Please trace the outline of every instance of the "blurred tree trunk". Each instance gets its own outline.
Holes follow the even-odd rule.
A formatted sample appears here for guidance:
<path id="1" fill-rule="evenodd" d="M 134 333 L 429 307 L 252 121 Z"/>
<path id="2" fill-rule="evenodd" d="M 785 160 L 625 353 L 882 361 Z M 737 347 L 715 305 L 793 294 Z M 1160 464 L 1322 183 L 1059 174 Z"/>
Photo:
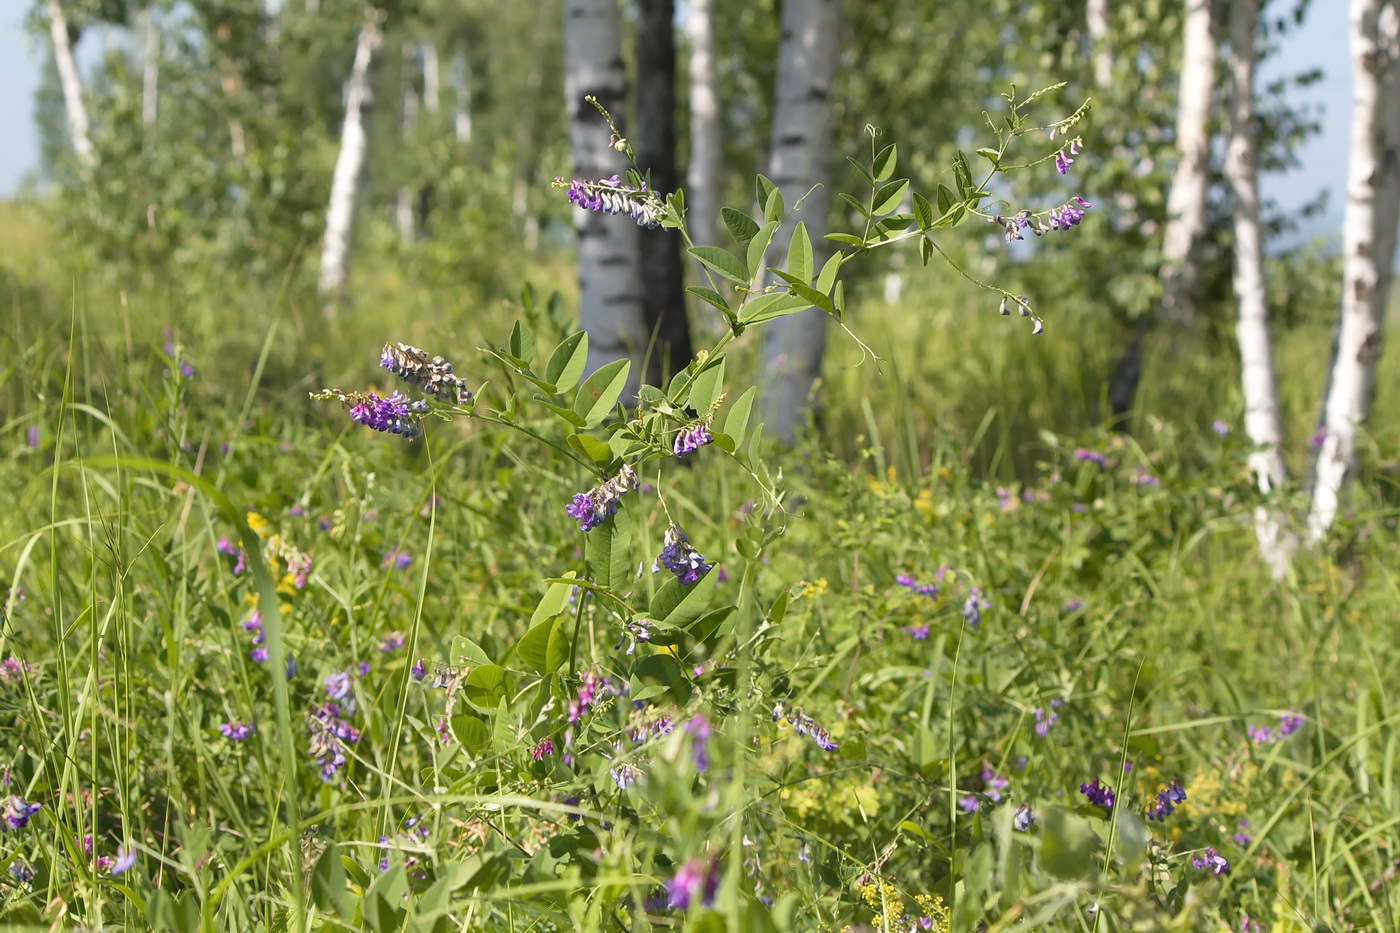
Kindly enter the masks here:
<path id="1" fill-rule="evenodd" d="M 416 129 L 419 101 L 412 66 L 417 60 L 419 46 L 412 42 L 405 42 L 401 48 L 400 89 L 402 112 L 400 130 L 405 151 L 411 147 Z M 399 188 L 396 194 L 396 221 L 401 241 L 406 245 L 411 245 L 415 240 L 414 193 L 408 185 Z"/>
<path id="2" fill-rule="evenodd" d="M 472 131 L 471 69 L 469 61 L 464 53 L 460 53 L 453 57 L 451 79 L 455 89 L 454 132 L 459 144 L 466 145 L 471 141 Z"/>
<path id="3" fill-rule="evenodd" d="M 364 111 L 370 97 L 368 71 L 381 37 L 375 23 L 378 14 L 368 10 L 366 21 L 360 31 L 350 76 L 345 88 L 345 115 L 342 129 L 341 144 L 333 175 L 320 268 L 319 291 L 323 298 L 333 298 L 343 290 L 347 279 L 349 249 L 356 196 L 367 147 L 367 138 L 364 126 Z"/>
<path id="4" fill-rule="evenodd" d="M 47 0 L 47 9 L 55 64 L 58 72 L 69 124 L 72 146 L 83 171 L 90 171 L 94 166 L 94 155 L 89 135 L 89 121 L 82 95 L 82 85 L 75 63 L 69 37 L 68 23 L 58 0 Z"/>
<path id="5" fill-rule="evenodd" d="M 1091 50 L 1095 86 L 1102 89 L 1108 87 L 1112 80 L 1113 56 L 1110 40 L 1110 21 L 1109 0 L 1086 0 L 1086 24 Z"/>
<path id="6" fill-rule="evenodd" d="M 589 334 L 588 373 L 616 359 L 631 359 L 632 365 L 623 398 L 630 399 L 638 387 L 648 336 L 644 316 L 637 247 L 638 226 L 629 219 L 576 209 L 572 212 L 578 239 L 578 271 L 580 287 L 580 325 Z M 628 82 L 621 50 L 621 28 L 617 0 L 564 0 L 565 89 L 569 118 L 569 135 L 576 178 L 590 180 L 607 178 L 627 170 L 626 160 L 610 146 L 610 127 L 587 97 L 593 96 L 610 112 L 622 132 Z"/>
<path id="7" fill-rule="evenodd" d="M 686 199 L 688 230 L 696 245 L 716 245 L 719 237 L 719 190 L 722 141 L 719 114 L 713 24 L 713 0 L 692 0 L 686 28 L 689 46 L 688 73 L 689 77 L 690 153 L 687 176 Z"/>
<path id="8" fill-rule="evenodd" d="M 438 52 L 432 41 L 420 44 L 423 78 L 423 100 L 424 108 L 430 116 L 435 118 L 440 111 L 440 68 Z"/>
<path id="9" fill-rule="evenodd" d="M 1160 273 L 1162 297 L 1157 316 L 1178 326 L 1193 325 L 1200 296 L 1200 271 L 1201 251 L 1207 231 L 1205 206 L 1210 152 L 1209 119 L 1213 93 L 1217 48 L 1215 10 L 1212 0 L 1187 0 L 1184 16 L 1176 130 L 1178 162 L 1169 191 Z M 1140 318 L 1130 342 L 1117 364 L 1109 390 L 1110 406 L 1119 419 L 1131 411 L 1141 374 L 1141 348 L 1151 322 Z"/>
<path id="10" fill-rule="evenodd" d="M 1400 9 L 1382 0 L 1352 0 L 1350 26 L 1353 73 L 1353 102 L 1345 215 L 1343 228 L 1344 258 L 1342 298 L 1334 357 L 1325 396 L 1321 443 L 1317 451 L 1308 528 L 1311 540 L 1318 542 L 1334 522 L 1344 487 L 1357 467 L 1357 432 L 1368 416 L 1374 397 L 1376 368 L 1382 348 L 1383 328 L 1400 216 Z"/>
<path id="11" fill-rule="evenodd" d="M 802 201 L 800 214 L 815 248 L 823 244 L 830 205 L 830 157 L 833 117 L 828 100 L 839 58 L 840 0 L 785 0 L 782 11 L 768 177 L 780 188 L 789 213 Z M 765 422 L 781 442 L 792 443 L 800 424 L 808 417 L 811 391 L 819 375 L 826 339 L 825 312 L 813 308 L 772 321 L 764 330 L 764 365 L 761 388 Z M 778 232 L 764 261 L 767 267 L 783 265 L 793 221 Z"/>
<path id="12" fill-rule="evenodd" d="M 639 168 L 650 175 L 652 188 L 664 196 L 681 186 L 676 158 L 676 63 L 673 0 L 638 0 L 637 43 L 637 86 L 644 91 L 636 99 L 637 125 L 632 140 Z M 647 381 L 663 388 L 669 378 L 689 364 L 693 353 L 686 313 L 681 238 L 673 230 L 646 231 L 638 237 L 644 319 L 652 349 L 647 358 Z"/>
<path id="13" fill-rule="evenodd" d="M 144 49 L 142 60 L 142 124 L 148 136 L 157 119 L 158 111 L 158 94 L 160 51 L 160 38 L 159 27 L 156 16 L 156 8 L 153 4 L 143 13 Z"/>
<path id="14" fill-rule="evenodd" d="M 1225 174 L 1233 195 L 1234 259 L 1234 289 L 1238 304 L 1237 335 L 1241 361 L 1242 390 L 1245 403 L 1245 431 L 1256 448 L 1247 459 L 1261 492 L 1267 496 L 1285 481 L 1286 471 L 1281 452 L 1282 436 L 1277 385 L 1272 356 L 1257 181 L 1258 125 L 1254 112 L 1255 40 L 1259 16 L 1259 0 L 1232 0 L 1230 19 L 1230 55 L 1231 93 L 1229 135 Z M 1255 512 L 1255 527 L 1261 554 L 1276 580 L 1285 576 L 1293 548 L 1290 538 L 1281 537 L 1279 510 L 1261 505 Z"/>

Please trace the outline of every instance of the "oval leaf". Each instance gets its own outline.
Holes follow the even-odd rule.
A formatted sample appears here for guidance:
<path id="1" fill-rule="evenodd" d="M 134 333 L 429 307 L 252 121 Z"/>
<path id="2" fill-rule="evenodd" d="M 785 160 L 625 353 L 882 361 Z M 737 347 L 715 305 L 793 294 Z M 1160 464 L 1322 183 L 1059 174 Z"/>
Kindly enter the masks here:
<path id="1" fill-rule="evenodd" d="M 574 411 L 585 420 L 585 427 L 594 427 L 601 423 L 613 409 L 625 387 L 630 369 L 630 360 L 622 359 L 606 364 L 593 373 L 580 387 L 574 402 Z"/>

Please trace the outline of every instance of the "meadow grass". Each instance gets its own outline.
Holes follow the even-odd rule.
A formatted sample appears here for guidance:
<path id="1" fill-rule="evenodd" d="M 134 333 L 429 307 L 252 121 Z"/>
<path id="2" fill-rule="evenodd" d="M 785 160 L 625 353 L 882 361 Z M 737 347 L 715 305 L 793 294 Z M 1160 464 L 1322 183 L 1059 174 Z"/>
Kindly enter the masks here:
<path id="1" fill-rule="evenodd" d="M 450 355 L 473 384 L 506 378 L 473 348 L 501 345 L 519 308 L 386 284 L 330 322 L 296 286 L 122 287 L 110 271 L 70 266 L 36 214 L 4 213 L 5 361 L 0 367 L 0 598 L 0 759 L 12 793 L 43 807 L 3 837 L 3 863 L 33 869 L 28 881 L 4 876 L 4 921 L 16 925 L 196 929 L 611 929 L 688 924 L 697 929 L 972 929 L 985 917 L 994 929 L 1395 929 L 1400 800 L 1396 703 L 1395 372 L 1387 366 L 1355 503 L 1326 549 L 1301 551 L 1287 580 L 1274 584 L 1256 556 L 1234 361 L 1152 351 L 1131 432 L 1102 430 L 1097 396 L 1117 346 L 1101 323 L 1068 312 L 1036 341 L 946 281 L 925 278 L 899 307 L 864 301 L 852 324 L 885 361 L 879 367 L 833 334 L 820 429 L 780 456 L 789 513 L 771 510 L 753 476 L 716 456 L 627 503 L 643 591 L 660 587 L 646 570 L 673 518 L 726 574 L 715 598 L 736 607 L 730 634 L 634 648 L 656 663 L 577 726 L 577 761 L 529 754 L 564 722 L 528 664 L 525 636 L 548 580 L 581 569 L 580 537 L 562 507 L 589 476 L 481 420 L 444 422 L 414 444 L 360 430 L 308 391 L 387 380 L 374 361 L 383 340 L 406 340 Z M 1292 460 L 1300 468 L 1326 360 L 1325 328 L 1306 324 L 1278 336 Z M 358 739 L 325 783 L 310 752 L 330 675 L 351 672 Z M 579 609 L 567 675 L 612 671 L 622 652 L 616 629 Z M 721 878 L 712 910 L 654 902 L 692 861 Z M 498 663 L 502 682 L 435 690 L 410 675 L 420 657 L 430 677 Z M 1135 817 L 1175 778 L 1188 795 L 1162 823 Z M 799 708 L 839 743 L 827 753 L 793 732 Z M 1116 789 L 1115 820 L 1078 790 L 1097 779 Z M 676 724 L 707 713 L 715 734 L 660 729 L 659 708 Z M 623 790 L 607 775 L 632 764 L 646 777 Z M 1041 820 L 1023 835 L 1011 828 L 1022 802 Z M 661 676 L 671 656 L 696 669 L 681 682 Z M 1218 876 L 1204 860 L 1209 846 L 1231 865 Z M 542 346 L 564 334 L 537 315 Z M 251 724 L 248 738 L 227 738 L 220 726 Z M 640 728 L 647 742 L 607 744 Z M 119 846 L 135 865 L 113 874 Z M 296 675 L 273 676 L 287 654 Z"/>

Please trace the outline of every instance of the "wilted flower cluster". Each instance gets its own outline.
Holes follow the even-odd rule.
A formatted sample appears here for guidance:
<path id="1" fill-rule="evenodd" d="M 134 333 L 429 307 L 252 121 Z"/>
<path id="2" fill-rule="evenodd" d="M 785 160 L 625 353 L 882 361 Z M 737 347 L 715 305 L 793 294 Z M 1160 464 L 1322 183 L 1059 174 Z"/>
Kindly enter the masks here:
<path id="1" fill-rule="evenodd" d="M 784 704 L 779 703 L 773 709 L 772 720 L 776 722 L 783 719 L 793 726 L 794 732 L 799 735 L 806 735 L 810 734 L 817 746 L 825 751 L 835 751 L 839 745 L 832 738 L 830 732 L 820 727 L 812 717 L 808 716 L 801 707 L 790 712 L 785 710 Z"/>
<path id="2" fill-rule="evenodd" d="M 628 214 L 641 226 L 649 228 L 658 227 L 665 212 L 665 203 L 644 184 L 639 188 L 631 187 L 623 183 L 619 175 L 614 174 L 611 178 L 594 181 L 572 181 L 568 187 L 568 200 L 582 209 L 610 214 Z M 558 177 L 555 184 L 562 185 L 563 179 Z"/>
<path id="3" fill-rule="evenodd" d="M 1155 800 L 1149 807 L 1146 814 L 1149 821 L 1164 821 L 1175 809 L 1177 804 L 1184 802 L 1188 798 L 1179 779 L 1174 779 L 1167 787 L 1160 791 Z"/>
<path id="4" fill-rule="evenodd" d="M 641 483 L 634 470 L 624 463 L 616 476 L 585 492 L 575 494 L 566 508 L 566 513 L 580 524 L 580 529 L 586 532 L 602 524 L 617 511 L 621 497 L 626 491 L 637 489 Z"/>
<path id="5" fill-rule="evenodd" d="M 1091 784 L 1080 784 L 1080 790 L 1086 797 L 1089 803 L 1101 807 L 1107 811 L 1111 812 L 1115 802 L 1115 794 L 1111 788 L 1101 784 L 1097 777 Z"/>
<path id="6" fill-rule="evenodd" d="M 683 586 L 691 586 L 712 568 L 712 564 L 706 563 L 704 556 L 688 542 L 688 538 L 678 523 L 673 523 L 663 537 L 663 548 L 657 560 L 675 575 Z"/>
<path id="7" fill-rule="evenodd" d="M 1013 830 L 1020 832 L 1024 832 L 1028 831 L 1029 827 L 1035 823 L 1036 817 L 1029 803 L 1021 803 L 1017 808 L 1013 815 Z"/>
<path id="8" fill-rule="evenodd" d="M 328 701 L 308 712 L 308 724 L 311 734 L 308 752 L 316 761 L 321 779 L 326 782 L 333 780 L 338 769 L 346 763 L 343 744 L 355 744 L 359 739 L 361 733 L 346 721 L 358 708 L 349 671 L 343 671 L 327 676 L 325 683 Z"/>
<path id="9" fill-rule="evenodd" d="M 712 441 L 712 437 L 705 422 L 701 422 L 679 430 L 674 441 L 673 448 L 674 455 L 679 457 L 696 450 Z"/>
<path id="10" fill-rule="evenodd" d="M 381 366 L 407 383 L 429 395 L 450 403 L 461 405 L 470 402 L 472 394 L 467 388 L 464 380 L 454 374 L 452 364 L 440 356 L 429 357 L 425 350 L 402 343 L 391 343 L 384 346 L 381 355 Z"/>
<path id="11" fill-rule="evenodd" d="M 1033 323 L 1032 335 L 1038 335 L 1044 332 L 1043 320 L 1031 312 L 1028 296 L 1021 295 L 1015 298 L 1021 317 L 1031 319 Z M 1009 308 L 1009 297 L 1004 295 L 999 306 L 999 313 L 1003 316 L 1010 316 L 1011 312 Z M 1026 496 L 1031 492 L 1027 490 L 1023 495 L 1023 499 L 1028 502 L 1033 500 Z M 1008 239 L 1014 238 L 1008 235 Z"/>

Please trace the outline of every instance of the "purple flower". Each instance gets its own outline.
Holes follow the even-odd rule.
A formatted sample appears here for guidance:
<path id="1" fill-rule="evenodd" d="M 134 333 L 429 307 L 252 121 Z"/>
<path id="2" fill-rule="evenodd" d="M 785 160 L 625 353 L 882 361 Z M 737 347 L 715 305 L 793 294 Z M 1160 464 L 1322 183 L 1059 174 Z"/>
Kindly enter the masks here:
<path id="1" fill-rule="evenodd" d="M 1007 787 L 1009 782 L 1007 778 L 998 775 L 990 765 L 985 763 L 981 775 L 984 787 L 983 793 L 993 802 L 1001 802 L 1001 791 Z"/>
<path id="2" fill-rule="evenodd" d="M 709 770 L 708 741 L 712 734 L 712 727 L 708 719 L 702 715 L 697 715 L 686 725 L 686 730 L 692 737 L 692 755 L 693 763 L 697 772 L 704 772 Z"/>
<path id="3" fill-rule="evenodd" d="M 555 747 L 551 738 L 545 737 L 531 749 L 531 756 L 532 760 L 539 761 L 555 752 Z"/>
<path id="4" fill-rule="evenodd" d="M 381 873 L 387 872 L 390 864 L 388 840 L 387 836 L 379 834 L 378 841 L 382 853 L 378 861 L 378 868 Z"/>
<path id="5" fill-rule="evenodd" d="M 424 659 L 418 659 L 410 670 L 410 675 L 415 682 L 420 682 L 426 677 L 426 671 Z"/>
<path id="6" fill-rule="evenodd" d="M 1062 614 L 1068 614 L 1077 612 L 1083 609 L 1085 604 L 1082 600 L 1073 599 L 1064 603 L 1061 608 Z"/>
<path id="7" fill-rule="evenodd" d="M 1058 722 L 1059 716 L 1053 709 L 1048 711 L 1042 708 L 1037 707 L 1033 711 L 1035 721 L 1034 730 L 1035 734 L 1042 738 L 1046 737 L 1050 728 Z"/>
<path id="8" fill-rule="evenodd" d="M 1234 834 L 1232 838 L 1235 843 L 1241 847 L 1246 846 L 1252 841 L 1252 837 L 1247 831 L 1249 824 L 1247 819 L 1242 818 L 1239 822 L 1239 831 Z"/>
<path id="9" fill-rule="evenodd" d="M 1026 832 L 1029 828 L 1036 820 L 1035 815 L 1029 803 L 1022 803 L 1017 808 L 1013 815 L 1013 829 L 1018 832 Z"/>
<path id="10" fill-rule="evenodd" d="M 567 198 L 581 209 L 616 215 L 626 213 L 635 219 L 638 225 L 650 228 L 658 227 L 665 212 L 665 205 L 659 197 L 644 186 L 636 188 L 625 185 L 616 173 L 610 178 L 594 181 L 571 181 Z M 562 184 L 562 179 L 556 179 L 557 183 Z"/>
<path id="11" fill-rule="evenodd" d="M 16 682 L 23 679 L 24 675 L 30 670 L 29 665 L 24 661 L 12 656 L 0 661 L 0 682 L 9 683 Z"/>
<path id="12" fill-rule="evenodd" d="M 1186 800 L 1187 796 L 1181 783 L 1180 779 L 1174 779 L 1167 787 L 1158 793 L 1154 802 L 1147 810 L 1147 817 L 1149 821 L 1164 821 L 1174 810 L 1178 804 Z"/>
<path id="13" fill-rule="evenodd" d="M 428 413 L 429 405 L 425 401 L 411 402 L 396 390 L 390 397 L 382 398 L 373 392 L 367 393 L 349 408 L 351 420 L 377 431 L 392 433 L 411 439 L 420 436 L 422 431 L 419 423 L 423 414 Z"/>
<path id="14" fill-rule="evenodd" d="M 36 872 L 32 865 L 23 859 L 17 858 L 12 861 L 8 867 L 9 874 L 22 884 L 27 884 L 34 879 Z"/>
<path id="15" fill-rule="evenodd" d="M 1115 795 L 1112 789 L 1101 784 L 1097 777 L 1091 784 L 1080 784 L 1080 790 L 1086 797 L 1089 803 L 1101 807 L 1108 812 L 1112 811 L 1115 801 Z"/>
<path id="16" fill-rule="evenodd" d="M 1329 434 L 1329 432 L 1326 426 L 1321 426 L 1309 437 L 1309 447 L 1314 449 L 1322 446 Z"/>
<path id="17" fill-rule="evenodd" d="M 621 497 L 626 491 L 639 488 L 640 482 L 634 470 L 624 463 L 616 476 L 585 492 L 575 494 L 566 508 L 566 514 L 580 524 L 580 530 L 586 532 L 602 524 L 618 510 Z"/>
<path id="18" fill-rule="evenodd" d="M 896 575 L 895 581 L 897 585 L 907 589 L 914 594 L 927 596 L 936 600 L 940 594 L 940 586 L 936 583 L 918 584 L 913 577 L 905 574 Z"/>
<path id="19" fill-rule="evenodd" d="M 990 603 L 982 598 L 982 593 L 979 587 L 971 587 L 967 598 L 962 607 L 962 614 L 969 627 L 976 631 L 980 626 L 982 619 L 982 610 L 990 607 Z"/>
<path id="20" fill-rule="evenodd" d="M 42 804 L 28 802 L 18 795 L 11 795 L 6 802 L 4 809 L 4 817 L 10 830 L 19 830 L 27 826 L 30 819 L 42 806 Z"/>
<path id="21" fill-rule="evenodd" d="M 110 874 L 114 876 L 120 875 L 131 869 L 136 864 L 137 853 L 134 846 L 118 847 L 116 858 L 111 867 Z"/>
<path id="22" fill-rule="evenodd" d="M 684 863 L 673 878 L 666 882 L 667 904 L 672 909 L 687 910 L 697 901 L 704 908 L 712 905 L 718 888 L 720 877 L 717 858 L 712 855 L 708 857 L 693 857 Z"/>
<path id="23" fill-rule="evenodd" d="M 338 770 L 346 764 L 347 759 L 344 753 L 344 745 L 357 743 L 360 738 L 360 732 L 344 721 L 344 717 L 354 713 L 353 694 L 347 703 L 328 702 L 311 710 L 306 717 L 311 734 L 308 750 L 318 768 L 318 773 L 322 781 L 328 783 L 334 779 Z"/>
<path id="24" fill-rule="evenodd" d="M 391 567 L 398 570 L 406 570 L 412 563 L 413 559 L 411 555 L 405 551 L 394 549 L 384 554 L 381 564 L 381 569 L 388 569 Z"/>
<path id="25" fill-rule="evenodd" d="M 1230 427 L 1224 420 L 1216 419 L 1212 425 L 1212 429 L 1217 435 L 1222 437 L 1227 436 L 1230 432 Z"/>
<path id="26" fill-rule="evenodd" d="M 241 741 L 247 739 L 254 731 L 254 727 L 252 723 L 246 723 L 239 721 L 231 721 L 219 725 L 220 732 L 227 738 L 232 741 Z"/>
<path id="27" fill-rule="evenodd" d="M 358 669 L 359 675 L 362 677 L 368 675 L 371 669 L 371 666 L 369 662 L 363 660 L 359 662 Z"/>
<path id="28" fill-rule="evenodd" d="M 353 702 L 353 686 L 350 672 L 346 670 L 328 675 L 325 680 L 325 687 L 328 698 L 339 703 L 349 701 Z"/>
<path id="29" fill-rule="evenodd" d="M 970 795 L 963 798 L 959 801 L 959 806 L 965 813 L 975 813 L 979 808 L 979 801 L 977 795 Z"/>
<path id="30" fill-rule="evenodd" d="M 1228 872 L 1230 867 L 1226 859 L 1213 848 L 1208 846 L 1200 857 L 1193 857 L 1191 861 L 1194 868 L 1199 870 L 1210 869 L 1214 875 L 1220 875 Z"/>
<path id="31" fill-rule="evenodd" d="M 641 772 L 631 764 L 622 764 L 608 772 L 618 788 L 624 790 L 636 782 Z"/>
<path id="32" fill-rule="evenodd" d="M 253 662 L 258 663 L 266 662 L 270 656 L 268 649 L 265 647 L 254 647 L 250 652 L 250 657 Z"/>
<path id="33" fill-rule="evenodd" d="M 659 562 L 674 574 L 683 586 L 691 586 L 713 567 L 705 561 L 705 557 L 689 543 L 687 537 L 679 524 L 673 523 L 665 534 L 663 540 L 664 546 L 658 558 Z"/>
<path id="34" fill-rule="evenodd" d="M 674 456 L 680 457 L 696 450 L 712 441 L 712 437 L 706 424 L 702 422 L 680 430 L 676 436 L 673 447 Z"/>
<path id="35" fill-rule="evenodd" d="M 1272 729 L 1269 727 L 1251 725 L 1247 727 L 1247 735 L 1251 740 L 1257 744 L 1264 744 L 1273 740 Z"/>
<path id="36" fill-rule="evenodd" d="M 1281 715 L 1278 729 L 1278 733 L 1280 737 L 1289 735 L 1296 731 L 1303 726 L 1305 722 L 1305 718 L 1294 710 L 1290 709 L 1289 712 Z"/>
<path id="37" fill-rule="evenodd" d="M 289 651 L 286 656 L 286 662 L 285 679 L 289 681 L 295 677 L 297 670 L 295 656 Z"/>
<path id="38" fill-rule="evenodd" d="M 1107 467 L 1107 459 L 1102 453 L 1084 448 L 1078 448 L 1074 454 L 1075 459 L 1081 462 L 1091 462 L 1101 467 Z"/>
<path id="39" fill-rule="evenodd" d="M 930 625 L 927 623 L 918 625 L 905 627 L 901 630 L 915 640 L 926 640 L 930 632 Z"/>
<path id="40" fill-rule="evenodd" d="M 31 449 L 38 449 L 40 441 L 40 431 L 38 425 L 30 425 L 26 432 L 26 438 L 27 446 Z"/>

